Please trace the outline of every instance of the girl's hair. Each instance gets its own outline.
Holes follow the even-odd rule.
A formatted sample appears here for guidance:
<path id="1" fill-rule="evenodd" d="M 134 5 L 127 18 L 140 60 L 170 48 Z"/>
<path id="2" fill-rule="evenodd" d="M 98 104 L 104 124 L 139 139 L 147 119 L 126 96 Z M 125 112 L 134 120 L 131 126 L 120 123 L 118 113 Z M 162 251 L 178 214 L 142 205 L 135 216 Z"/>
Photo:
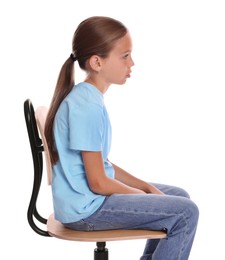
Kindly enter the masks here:
<path id="1" fill-rule="evenodd" d="M 56 86 L 50 106 L 48 114 L 46 119 L 45 130 L 45 135 L 48 145 L 52 166 L 58 161 L 58 155 L 57 151 L 55 147 L 54 138 L 53 128 L 54 120 L 56 113 L 60 105 L 63 100 L 69 93 L 73 87 L 75 83 L 74 78 L 74 61 L 77 60 L 81 69 L 87 70 L 86 65 L 88 59 L 93 55 L 97 55 L 105 59 L 114 46 L 116 41 L 124 36 L 127 32 L 127 28 L 120 22 L 112 18 L 101 16 L 95 16 L 87 19 L 80 23 L 75 32 L 73 37 L 72 46 L 72 52 L 71 56 L 67 59 L 63 65 L 59 74 Z"/>

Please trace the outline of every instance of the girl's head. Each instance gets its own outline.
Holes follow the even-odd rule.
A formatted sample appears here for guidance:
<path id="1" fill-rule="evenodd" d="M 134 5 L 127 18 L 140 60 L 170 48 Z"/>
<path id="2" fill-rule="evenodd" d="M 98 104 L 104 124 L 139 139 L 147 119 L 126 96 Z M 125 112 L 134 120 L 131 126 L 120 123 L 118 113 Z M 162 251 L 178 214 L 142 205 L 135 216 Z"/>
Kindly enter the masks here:
<path id="1" fill-rule="evenodd" d="M 75 32 L 73 37 L 72 46 L 72 55 L 67 59 L 63 65 L 59 74 L 58 79 L 53 97 L 51 103 L 47 117 L 45 127 L 45 134 L 50 154 L 52 165 L 54 165 L 58 160 L 58 154 L 55 148 L 54 141 L 53 128 L 54 118 L 59 106 L 63 100 L 70 92 L 74 85 L 74 61 L 77 60 L 81 69 L 89 72 L 90 66 L 89 62 L 94 55 L 96 55 L 102 59 L 107 61 L 107 58 L 110 53 L 115 47 L 115 43 L 127 35 L 128 30 L 122 23 L 114 19 L 108 17 L 100 16 L 95 16 L 87 19 L 80 23 Z M 118 68 L 117 72 L 121 70 Z M 129 74 L 129 71 L 125 72 Z"/>
<path id="2" fill-rule="evenodd" d="M 114 46 L 116 41 L 125 36 L 127 32 L 127 28 L 120 22 L 110 17 L 95 16 L 87 19 L 80 23 L 80 24 L 76 30 L 73 37 L 72 48 L 74 56 L 77 58 L 79 65 L 82 69 L 86 70 L 86 63 L 89 58 L 93 55 L 97 55 L 102 58 L 106 58 L 111 50 L 112 50 Z"/>

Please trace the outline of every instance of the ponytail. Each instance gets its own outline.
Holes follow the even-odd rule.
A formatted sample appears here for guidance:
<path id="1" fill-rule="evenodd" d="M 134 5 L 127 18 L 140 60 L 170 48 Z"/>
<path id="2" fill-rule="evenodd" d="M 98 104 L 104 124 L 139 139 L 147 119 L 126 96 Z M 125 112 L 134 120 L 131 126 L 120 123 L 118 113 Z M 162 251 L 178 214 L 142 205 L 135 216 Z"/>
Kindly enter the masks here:
<path id="1" fill-rule="evenodd" d="M 51 163 L 53 166 L 58 160 L 58 154 L 56 148 L 55 150 L 54 136 L 53 129 L 54 119 L 57 111 L 60 105 L 63 100 L 69 93 L 73 87 L 74 85 L 74 62 L 76 59 L 72 53 L 68 59 L 67 59 L 63 65 L 59 74 L 55 90 L 50 106 L 45 125 L 45 135 L 47 142 L 50 155 Z"/>

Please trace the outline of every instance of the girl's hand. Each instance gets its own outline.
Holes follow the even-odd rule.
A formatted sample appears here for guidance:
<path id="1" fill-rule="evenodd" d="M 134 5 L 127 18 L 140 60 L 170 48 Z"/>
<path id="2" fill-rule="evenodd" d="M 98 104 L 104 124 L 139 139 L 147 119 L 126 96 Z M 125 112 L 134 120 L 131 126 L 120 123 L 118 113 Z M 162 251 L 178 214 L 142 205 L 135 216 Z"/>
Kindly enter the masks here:
<path id="1" fill-rule="evenodd" d="M 166 195 L 165 194 L 153 185 L 148 183 L 147 182 L 146 192 L 149 193 L 162 195 Z"/>

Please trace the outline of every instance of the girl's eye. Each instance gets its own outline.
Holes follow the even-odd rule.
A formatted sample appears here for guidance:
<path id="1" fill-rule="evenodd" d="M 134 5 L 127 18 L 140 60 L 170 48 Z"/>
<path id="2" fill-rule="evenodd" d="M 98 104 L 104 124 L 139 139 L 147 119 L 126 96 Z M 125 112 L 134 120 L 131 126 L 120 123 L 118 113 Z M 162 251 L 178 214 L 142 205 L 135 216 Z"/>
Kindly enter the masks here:
<path id="1" fill-rule="evenodd" d="M 125 54 L 123 57 L 124 59 L 128 58 L 129 54 Z"/>

